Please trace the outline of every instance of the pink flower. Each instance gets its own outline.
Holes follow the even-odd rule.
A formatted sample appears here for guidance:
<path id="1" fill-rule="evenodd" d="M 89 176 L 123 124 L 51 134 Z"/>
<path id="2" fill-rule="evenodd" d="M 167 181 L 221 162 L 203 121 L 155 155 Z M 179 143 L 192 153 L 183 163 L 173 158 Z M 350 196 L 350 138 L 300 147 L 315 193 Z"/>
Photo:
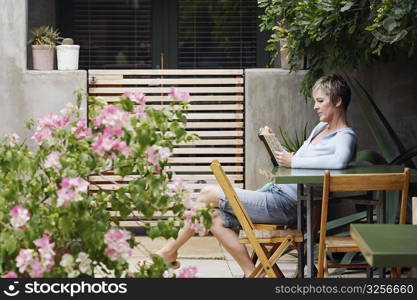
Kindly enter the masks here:
<path id="1" fill-rule="evenodd" d="M 157 153 L 156 148 L 155 146 L 151 146 L 146 149 L 147 158 L 148 162 L 154 165 L 156 165 L 158 162 L 158 157 Z"/>
<path id="2" fill-rule="evenodd" d="M 61 163 L 59 161 L 59 156 L 62 154 L 58 151 L 53 151 L 53 152 L 49 154 L 45 161 L 44 166 L 46 168 L 52 168 L 61 169 L 62 167 Z"/>
<path id="3" fill-rule="evenodd" d="M 42 238 L 35 240 L 34 243 L 38 248 L 41 260 L 41 264 L 43 268 L 42 272 L 51 270 L 55 263 L 54 259 L 55 255 L 55 253 L 53 249 L 55 245 L 55 243 L 51 243 L 49 235 L 45 234 L 44 234 Z"/>
<path id="4" fill-rule="evenodd" d="M 30 218 L 30 214 L 29 210 L 19 205 L 15 205 L 11 210 L 9 213 L 9 215 L 11 218 L 10 222 L 14 229 L 23 229 L 25 228 L 25 224 L 29 221 Z"/>
<path id="5" fill-rule="evenodd" d="M 24 273 L 31 265 L 33 260 L 33 256 L 34 250 L 32 249 L 21 249 L 19 252 L 18 256 L 16 258 L 16 267 L 19 268 L 19 272 L 22 273 Z"/>
<path id="6" fill-rule="evenodd" d="M 137 115 L 139 119 L 142 119 L 146 117 L 146 112 L 145 114 L 144 107 L 142 106 L 136 106 L 134 110 L 134 111 Z"/>
<path id="7" fill-rule="evenodd" d="M 167 160 L 170 155 L 172 154 L 168 147 L 153 146 L 149 146 L 146 151 L 147 157 L 148 162 L 152 164 L 153 165 L 159 165 L 159 161 L 163 161 Z"/>
<path id="8" fill-rule="evenodd" d="M 43 141 L 50 138 L 55 130 L 63 127 L 69 122 L 69 118 L 66 116 L 62 116 L 55 114 L 50 113 L 43 117 L 42 119 L 38 120 L 38 124 L 37 129 L 35 133 L 32 137 L 38 144 L 42 144 Z"/>
<path id="9" fill-rule="evenodd" d="M 196 278 L 197 272 L 198 272 L 197 267 L 191 266 L 187 267 L 185 267 L 180 270 L 178 276 L 178 278 Z"/>
<path id="10" fill-rule="evenodd" d="M 11 271 L 7 273 L 2 276 L 2 278 L 18 278 L 17 274 L 13 271 Z"/>
<path id="11" fill-rule="evenodd" d="M 89 182 L 79 177 L 65 177 L 60 184 L 61 189 L 57 191 L 58 200 L 57 203 L 57 207 L 69 205 L 68 204 L 73 201 L 79 201 L 83 199 L 80 193 L 87 193 L 88 191 Z"/>
<path id="12" fill-rule="evenodd" d="M 76 138 L 78 139 L 82 139 L 87 137 L 91 135 L 91 131 L 90 129 L 86 127 L 86 120 L 83 118 L 77 122 L 77 127 L 73 128 L 72 127 L 72 131 L 76 133 Z"/>
<path id="13" fill-rule="evenodd" d="M 31 265 L 28 271 L 29 276 L 32 278 L 38 278 L 43 277 L 45 270 L 38 258 L 34 258 L 31 262 Z"/>
<path id="14" fill-rule="evenodd" d="M 176 89 L 177 88 L 171 87 L 170 91 L 168 94 L 168 98 L 174 101 L 178 100 L 181 101 L 188 102 L 189 100 L 189 93 L 187 92 L 181 92 Z"/>
<path id="15" fill-rule="evenodd" d="M 128 92 L 128 91 L 123 94 L 123 96 L 126 98 L 130 99 L 130 100 L 135 102 L 141 105 L 145 105 L 146 100 L 145 98 L 145 94 L 140 92 Z"/>
<path id="16" fill-rule="evenodd" d="M 109 105 L 102 110 L 100 114 L 95 121 L 95 125 L 97 129 L 99 127 L 102 125 L 108 126 L 114 128 L 121 128 L 128 127 L 130 118 L 128 112 L 122 110 L 118 107 L 114 105 Z"/>
<path id="17" fill-rule="evenodd" d="M 131 235 L 128 231 L 119 229 L 110 229 L 104 236 L 104 240 L 108 247 L 104 250 L 104 254 L 110 258 L 110 260 L 114 261 L 122 258 L 126 259 L 130 257 L 132 253 L 132 250 L 129 245 L 128 241 L 131 237 Z"/>

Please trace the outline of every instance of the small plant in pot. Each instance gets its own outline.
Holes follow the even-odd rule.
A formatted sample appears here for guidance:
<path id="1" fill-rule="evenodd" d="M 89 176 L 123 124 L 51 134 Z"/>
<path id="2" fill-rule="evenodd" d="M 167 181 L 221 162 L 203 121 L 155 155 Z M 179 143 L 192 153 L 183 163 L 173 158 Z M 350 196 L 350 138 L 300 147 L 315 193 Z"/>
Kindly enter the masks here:
<path id="1" fill-rule="evenodd" d="M 61 40 L 59 31 L 51 26 L 40 26 L 42 27 L 35 28 L 31 30 L 32 39 L 28 42 L 32 44 L 33 66 L 34 70 L 53 70 L 54 54 L 54 49 L 58 41 Z"/>
<path id="2" fill-rule="evenodd" d="M 74 45 L 73 39 L 69 38 L 63 38 L 61 45 L 56 46 L 57 50 L 57 58 L 58 70 L 78 70 L 79 52 L 80 46 L 78 45 Z"/>

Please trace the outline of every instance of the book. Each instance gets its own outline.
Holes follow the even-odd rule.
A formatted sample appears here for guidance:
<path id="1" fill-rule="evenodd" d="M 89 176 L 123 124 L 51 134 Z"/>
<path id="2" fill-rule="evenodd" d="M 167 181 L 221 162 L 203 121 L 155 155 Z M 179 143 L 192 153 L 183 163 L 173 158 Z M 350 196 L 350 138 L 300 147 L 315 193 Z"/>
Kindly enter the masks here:
<path id="1" fill-rule="evenodd" d="M 277 166 L 279 165 L 279 164 L 274 154 L 274 152 L 278 151 L 283 152 L 287 152 L 283 147 L 275 135 L 272 131 L 268 126 L 266 126 L 259 129 L 259 133 L 258 134 L 260 138 L 264 143 L 264 144 L 272 159 L 273 164 Z"/>

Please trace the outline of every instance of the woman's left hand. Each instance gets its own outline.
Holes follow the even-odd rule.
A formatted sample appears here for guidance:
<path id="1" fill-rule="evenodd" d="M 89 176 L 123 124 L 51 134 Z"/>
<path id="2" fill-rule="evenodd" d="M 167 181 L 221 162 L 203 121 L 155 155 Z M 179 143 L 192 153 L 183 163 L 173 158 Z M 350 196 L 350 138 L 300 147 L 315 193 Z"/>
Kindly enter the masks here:
<path id="1" fill-rule="evenodd" d="M 290 168 L 291 166 L 291 161 L 294 154 L 295 153 L 284 152 L 276 151 L 275 153 L 275 157 L 276 157 L 278 162 L 280 166 L 282 166 Z"/>

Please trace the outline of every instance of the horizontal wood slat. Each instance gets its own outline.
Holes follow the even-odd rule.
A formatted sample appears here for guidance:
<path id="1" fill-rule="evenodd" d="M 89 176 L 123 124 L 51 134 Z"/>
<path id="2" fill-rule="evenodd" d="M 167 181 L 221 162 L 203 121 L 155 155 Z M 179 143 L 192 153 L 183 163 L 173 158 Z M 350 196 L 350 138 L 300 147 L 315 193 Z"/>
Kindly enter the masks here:
<path id="1" fill-rule="evenodd" d="M 169 93 L 170 87 L 164 88 L 166 87 L 139 87 L 141 88 L 125 87 L 118 88 L 110 87 L 93 87 L 89 89 L 89 94 L 122 94 L 127 91 L 134 92 L 142 92 L 146 94 L 151 93 L 156 94 L 165 93 Z M 231 93 L 244 93 L 243 87 L 187 87 L 183 89 L 190 93 L 212 93 L 216 94 Z"/>
<path id="2" fill-rule="evenodd" d="M 190 100 L 191 103 L 198 102 L 243 102 L 244 98 L 243 95 L 220 95 L 222 96 L 216 95 L 192 95 L 191 99 Z M 167 97 L 165 96 L 157 96 L 147 95 L 146 98 L 147 103 L 166 101 L 167 101 Z M 116 102 L 120 101 L 120 96 L 111 96 L 101 95 L 99 96 L 108 102 Z"/>
<path id="3" fill-rule="evenodd" d="M 162 75 L 166 76 L 173 75 L 185 76 L 194 75 L 205 75 L 203 76 L 212 75 L 243 75 L 243 69 L 167 69 L 163 70 L 155 69 L 148 69 L 144 70 L 140 69 L 111 70 L 102 69 L 90 69 L 88 71 L 89 75 L 117 75 L 121 74 L 126 75 L 143 75 L 147 76 L 154 75 Z"/>
<path id="4" fill-rule="evenodd" d="M 179 146 L 184 145 L 191 146 L 189 145 L 198 146 L 204 146 L 208 145 L 215 146 L 234 145 L 243 145 L 243 139 L 208 139 L 204 140 L 202 139 L 197 141 L 189 142 L 184 142 L 175 144 Z M 201 139 L 201 135 L 199 135 L 200 137 Z"/>
<path id="5" fill-rule="evenodd" d="M 173 85 L 177 86 L 182 85 L 218 85 L 243 84 L 243 78 L 179 78 L 162 78 L 132 79 L 125 79 L 121 76 L 117 79 L 112 78 L 100 77 L 95 78 L 95 84 L 100 85 L 145 85 L 143 86 L 162 85 L 169 86 Z"/>

